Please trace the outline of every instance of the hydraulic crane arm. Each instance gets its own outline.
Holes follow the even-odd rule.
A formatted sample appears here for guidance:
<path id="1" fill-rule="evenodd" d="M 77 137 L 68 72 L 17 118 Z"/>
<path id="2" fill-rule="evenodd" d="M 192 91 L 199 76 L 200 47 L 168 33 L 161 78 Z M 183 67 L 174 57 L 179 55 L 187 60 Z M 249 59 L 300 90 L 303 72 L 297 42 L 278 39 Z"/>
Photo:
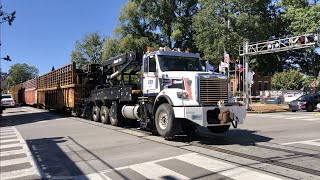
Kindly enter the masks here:
<path id="1" fill-rule="evenodd" d="M 109 70 L 113 68 L 117 68 L 117 70 L 110 75 L 107 75 L 107 79 L 109 79 L 109 80 L 114 78 L 117 76 L 130 68 L 136 68 L 136 67 L 141 65 L 141 58 L 140 60 L 137 52 L 131 52 L 129 53 L 125 53 L 116 57 L 110 59 L 103 63 L 102 64 L 102 65 L 104 72 L 108 72 Z"/>

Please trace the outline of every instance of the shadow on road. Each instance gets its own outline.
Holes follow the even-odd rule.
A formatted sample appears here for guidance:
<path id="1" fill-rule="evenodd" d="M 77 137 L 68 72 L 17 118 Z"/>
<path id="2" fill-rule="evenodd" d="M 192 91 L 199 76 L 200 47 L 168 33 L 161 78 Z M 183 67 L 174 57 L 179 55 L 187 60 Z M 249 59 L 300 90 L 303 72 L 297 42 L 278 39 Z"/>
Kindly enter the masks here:
<path id="1" fill-rule="evenodd" d="M 4 116 L 0 117 L 0 127 L 13 126 L 17 125 L 33 123 L 43 121 L 52 120 L 57 119 L 62 117 L 60 117 L 55 115 L 51 115 L 53 114 L 49 112 L 38 112 L 28 113 L 27 111 L 19 110 L 18 111 L 6 112 Z M 14 113 L 20 113 L 18 114 L 12 114 Z"/>
<path id="2" fill-rule="evenodd" d="M 27 140 L 29 148 L 37 163 L 43 178 L 52 179 L 80 179 L 85 180 L 90 179 L 86 175 L 91 174 L 95 174 L 95 177 L 100 176 L 103 180 L 106 177 L 101 173 L 103 168 L 103 171 L 111 172 L 115 173 L 118 178 L 126 180 L 131 178 L 119 171 L 115 170 L 115 168 L 96 155 L 91 151 L 79 143 L 71 137 L 55 137 L 53 138 L 47 138 Z"/>
<path id="3" fill-rule="evenodd" d="M 196 142 L 201 144 L 212 145 L 232 145 L 234 144 L 246 146 L 251 146 L 257 144 L 255 143 L 264 142 L 268 142 L 273 139 L 272 138 L 256 134 L 257 132 L 258 131 L 254 131 L 242 129 L 237 129 L 229 130 L 228 132 L 220 134 L 216 134 L 209 132 L 206 128 L 200 127 L 196 136 L 178 136 L 172 141 L 185 142 Z"/>

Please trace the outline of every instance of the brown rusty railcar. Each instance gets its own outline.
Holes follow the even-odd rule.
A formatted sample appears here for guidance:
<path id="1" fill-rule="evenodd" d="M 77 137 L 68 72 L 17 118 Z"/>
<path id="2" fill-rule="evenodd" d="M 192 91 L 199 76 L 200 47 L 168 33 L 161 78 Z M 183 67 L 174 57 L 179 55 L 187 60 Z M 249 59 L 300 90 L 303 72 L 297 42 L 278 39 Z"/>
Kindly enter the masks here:
<path id="1" fill-rule="evenodd" d="M 43 75 L 38 78 L 38 89 L 37 91 L 38 105 L 47 109 L 65 110 L 68 109 L 75 113 L 80 113 L 80 109 L 83 103 L 83 98 L 87 97 L 88 95 L 89 86 L 81 84 L 83 74 L 81 70 L 76 70 L 76 65 L 77 64 L 73 63 Z"/>
<path id="2" fill-rule="evenodd" d="M 16 103 L 24 103 L 23 91 L 22 84 L 23 83 L 9 87 L 9 94 L 11 94 Z"/>
<path id="3" fill-rule="evenodd" d="M 32 106 L 37 105 L 37 84 L 38 78 L 34 78 L 32 79 L 27 81 L 23 83 L 22 84 L 23 92 L 23 96 L 24 104 L 30 105 Z"/>

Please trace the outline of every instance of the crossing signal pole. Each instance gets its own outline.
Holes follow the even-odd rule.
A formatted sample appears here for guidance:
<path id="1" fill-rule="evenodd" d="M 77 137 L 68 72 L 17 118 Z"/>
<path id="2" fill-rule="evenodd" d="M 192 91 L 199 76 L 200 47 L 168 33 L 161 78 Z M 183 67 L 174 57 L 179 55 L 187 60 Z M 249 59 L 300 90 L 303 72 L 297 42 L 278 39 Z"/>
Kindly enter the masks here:
<path id="1" fill-rule="evenodd" d="M 248 110 L 250 109 L 249 102 L 249 98 L 251 95 L 251 88 L 250 83 L 248 78 L 248 74 L 250 58 L 251 56 L 258 55 L 287 51 L 299 49 L 303 49 L 313 47 L 319 47 L 320 45 L 320 26 L 317 31 L 318 32 L 297 36 L 282 38 L 271 40 L 260 42 L 253 43 L 245 42 L 244 41 L 243 46 L 240 46 L 239 51 L 239 55 L 244 58 L 243 59 L 245 63 L 245 74 L 244 78 L 245 78 L 244 84 L 245 90 L 244 88 L 244 93 L 246 108 Z"/>

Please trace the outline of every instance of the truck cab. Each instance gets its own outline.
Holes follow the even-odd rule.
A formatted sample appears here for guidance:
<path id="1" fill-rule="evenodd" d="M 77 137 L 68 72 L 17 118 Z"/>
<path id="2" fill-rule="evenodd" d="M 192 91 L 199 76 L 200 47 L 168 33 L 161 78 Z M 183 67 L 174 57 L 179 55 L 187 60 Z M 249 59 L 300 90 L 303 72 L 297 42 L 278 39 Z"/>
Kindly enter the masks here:
<path id="1" fill-rule="evenodd" d="M 199 54 L 181 52 L 158 50 L 160 51 L 148 52 L 143 57 L 143 94 L 148 97 L 155 96 L 155 103 L 154 107 L 155 113 L 155 122 L 158 131 L 163 131 L 170 121 L 166 120 L 167 114 L 161 116 L 161 112 L 157 113 L 157 110 L 163 103 L 171 105 L 166 108 L 172 109 L 174 119 L 180 119 L 180 123 L 187 124 L 191 124 L 207 127 L 213 132 L 218 133 L 227 131 L 232 123 L 237 124 L 242 123 L 246 115 L 245 107 L 233 104 L 229 102 L 228 93 L 228 78 L 223 75 L 209 71 L 201 63 Z M 163 133 L 165 137 L 167 135 Z"/>

